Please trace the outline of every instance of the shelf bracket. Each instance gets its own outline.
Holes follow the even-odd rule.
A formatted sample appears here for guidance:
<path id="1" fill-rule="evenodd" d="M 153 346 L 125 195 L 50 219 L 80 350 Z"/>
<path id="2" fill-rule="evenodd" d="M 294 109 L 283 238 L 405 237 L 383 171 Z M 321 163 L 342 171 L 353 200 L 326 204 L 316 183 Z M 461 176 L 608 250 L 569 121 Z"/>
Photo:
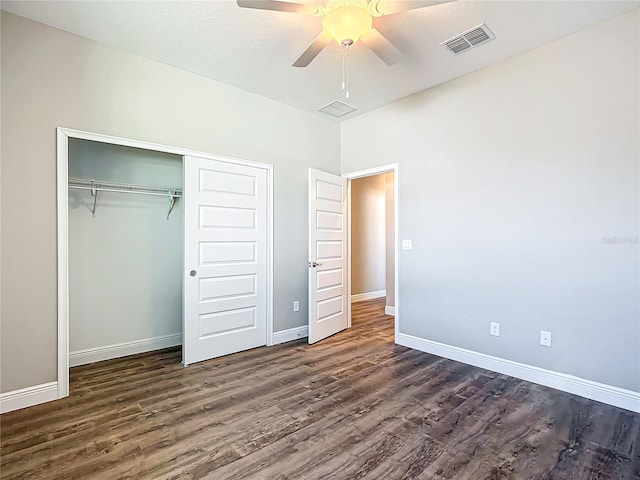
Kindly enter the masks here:
<path id="1" fill-rule="evenodd" d="M 175 190 L 171 192 L 171 195 L 169 199 L 169 209 L 167 215 L 167 220 L 169 220 L 170 214 L 172 211 L 175 205 L 176 199 L 176 194 Z"/>
<path id="2" fill-rule="evenodd" d="M 92 215 L 94 218 L 95 216 L 96 207 L 98 192 L 96 188 L 94 183 L 92 183 L 91 186 L 91 194 L 94 198 L 93 203 L 93 208 L 91 209 Z"/>

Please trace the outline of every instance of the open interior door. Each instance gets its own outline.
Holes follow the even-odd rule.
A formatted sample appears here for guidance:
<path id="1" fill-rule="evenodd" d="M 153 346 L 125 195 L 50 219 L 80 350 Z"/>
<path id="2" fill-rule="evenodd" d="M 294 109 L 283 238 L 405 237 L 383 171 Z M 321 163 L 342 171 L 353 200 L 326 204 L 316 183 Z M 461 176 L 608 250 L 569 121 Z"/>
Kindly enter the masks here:
<path id="1" fill-rule="evenodd" d="M 185 252 L 183 340 L 183 365 L 266 345 L 268 232 L 268 170 L 252 166 L 186 156 L 184 160 Z"/>
<path id="2" fill-rule="evenodd" d="M 308 342 L 311 344 L 347 328 L 349 324 L 349 301 L 347 277 L 348 270 L 347 253 L 347 227 L 346 190 L 347 180 L 339 176 L 309 168 L 309 329 Z"/>

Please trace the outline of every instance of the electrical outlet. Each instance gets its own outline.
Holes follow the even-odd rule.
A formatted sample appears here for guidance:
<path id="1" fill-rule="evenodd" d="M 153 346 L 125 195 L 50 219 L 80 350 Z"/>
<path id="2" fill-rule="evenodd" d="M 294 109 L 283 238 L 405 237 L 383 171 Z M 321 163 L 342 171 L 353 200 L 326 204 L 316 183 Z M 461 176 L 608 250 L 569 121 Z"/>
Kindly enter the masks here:
<path id="1" fill-rule="evenodd" d="M 294 312 L 298 312 L 300 308 L 299 301 L 294 301 L 293 304 L 293 310 Z"/>
<path id="2" fill-rule="evenodd" d="M 497 322 L 491 322 L 490 327 L 490 334 L 494 336 L 500 336 L 500 324 Z"/>
<path id="3" fill-rule="evenodd" d="M 403 240 L 402 243 L 402 250 L 408 251 L 412 250 L 412 240 Z"/>
<path id="4" fill-rule="evenodd" d="M 549 331 L 540 331 L 540 345 L 544 346 L 551 347 L 551 332 Z"/>

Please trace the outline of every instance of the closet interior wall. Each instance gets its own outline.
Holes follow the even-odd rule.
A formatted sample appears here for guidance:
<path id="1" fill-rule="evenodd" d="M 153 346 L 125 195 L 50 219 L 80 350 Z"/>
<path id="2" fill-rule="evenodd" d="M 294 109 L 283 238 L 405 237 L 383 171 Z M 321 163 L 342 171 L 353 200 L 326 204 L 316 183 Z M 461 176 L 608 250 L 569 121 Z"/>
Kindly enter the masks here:
<path id="1" fill-rule="evenodd" d="M 69 344 L 71 366 L 181 343 L 182 319 L 183 201 L 178 199 L 168 219 L 169 197 L 98 191 L 95 216 L 92 215 L 93 199 L 90 191 L 69 189 Z M 183 188 L 183 164 L 180 156 L 134 148 L 76 139 L 69 139 L 69 177 L 145 185 L 158 185 Z"/>

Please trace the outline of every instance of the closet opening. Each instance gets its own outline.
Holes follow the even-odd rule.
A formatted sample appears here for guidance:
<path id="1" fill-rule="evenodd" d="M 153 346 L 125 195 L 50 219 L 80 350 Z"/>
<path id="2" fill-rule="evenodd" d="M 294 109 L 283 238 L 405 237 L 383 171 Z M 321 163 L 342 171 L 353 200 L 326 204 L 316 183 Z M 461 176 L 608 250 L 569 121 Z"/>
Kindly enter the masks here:
<path id="1" fill-rule="evenodd" d="M 184 203 L 182 199 L 183 183 L 183 156 L 174 154 L 71 137 L 68 141 L 68 232 L 69 366 L 73 367 L 104 360 L 175 346 L 182 344 L 183 301 L 183 259 Z"/>

